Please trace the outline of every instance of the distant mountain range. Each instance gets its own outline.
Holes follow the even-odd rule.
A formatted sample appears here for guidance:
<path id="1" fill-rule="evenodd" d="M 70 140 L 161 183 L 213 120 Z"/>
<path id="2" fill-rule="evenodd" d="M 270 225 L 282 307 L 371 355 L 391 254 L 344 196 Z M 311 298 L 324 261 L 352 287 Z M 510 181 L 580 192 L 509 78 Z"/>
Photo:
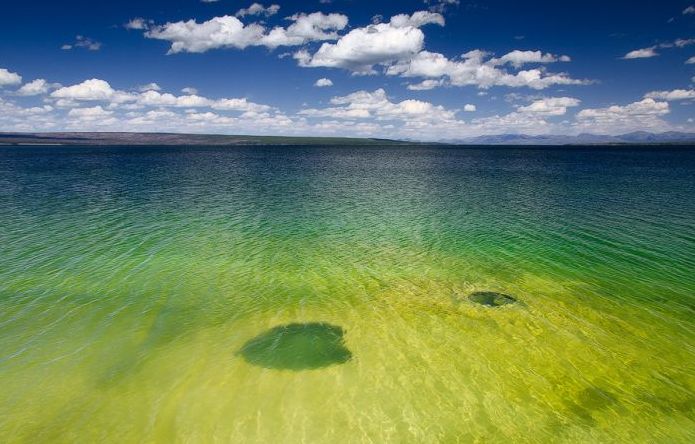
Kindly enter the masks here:
<path id="1" fill-rule="evenodd" d="M 23 145 L 82 145 L 97 146 L 112 145 L 135 146 L 229 146 L 266 145 L 373 145 L 396 144 L 413 144 L 408 142 L 385 139 L 367 138 L 325 137 L 295 137 L 273 136 L 221 135 L 197 134 L 113 132 L 65 132 L 43 133 L 0 133 L 0 144 Z"/>
<path id="2" fill-rule="evenodd" d="M 261 145 L 387 145 L 420 144 L 425 142 L 370 138 L 325 137 L 300 137 L 192 134 L 162 133 L 100 132 L 13 133 L 0 133 L 0 144 L 23 145 L 31 144 L 88 145 L 92 146 L 107 145 L 141 146 L 152 145 L 187 146 L 228 146 Z M 695 145 L 695 133 L 669 132 L 661 133 L 634 132 L 615 136 L 605 135 L 581 134 L 576 136 L 556 135 L 546 135 L 536 136 L 513 134 L 492 135 L 458 139 L 441 140 L 435 143 L 463 145 L 617 145 L 640 144 L 666 144 Z"/>
<path id="3" fill-rule="evenodd" d="M 561 135 L 544 135 L 536 136 L 513 134 L 494 135 L 441 141 L 447 143 L 471 145 L 607 145 L 630 144 L 695 144 L 695 133 L 670 132 L 654 133 L 640 131 L 614 136 L 608 135 L 580 134 L 575 136 Z"/>

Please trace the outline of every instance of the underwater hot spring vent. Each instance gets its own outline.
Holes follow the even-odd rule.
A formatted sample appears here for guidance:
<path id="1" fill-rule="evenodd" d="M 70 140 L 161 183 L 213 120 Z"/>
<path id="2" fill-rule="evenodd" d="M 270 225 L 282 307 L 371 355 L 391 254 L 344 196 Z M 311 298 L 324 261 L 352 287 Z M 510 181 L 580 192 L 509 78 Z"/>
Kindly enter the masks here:
<path id="1" fill-rule="evenodd" d="M 351 359 L 352 354 L 346 347 L 343 340 L 344 332 L 341 327 L 325 323 L 293 323 L 275 327 L 250 340 L 239 350 L 239 354 L 248 362 L 261 367 L 273 369 L 303 370 L 314 369 L 345 363 Z"/>
<path id="2" fill-rule="evenodd" d="M 504 294 L 496 292 L 486 291 L 480 292 L 475 292 L 469 295 L 469 300 L 475 303 L 486 306 L 493 307 L 498 307 L 510 304 L 516 303 L 517 301 L 514 297 Z"/>

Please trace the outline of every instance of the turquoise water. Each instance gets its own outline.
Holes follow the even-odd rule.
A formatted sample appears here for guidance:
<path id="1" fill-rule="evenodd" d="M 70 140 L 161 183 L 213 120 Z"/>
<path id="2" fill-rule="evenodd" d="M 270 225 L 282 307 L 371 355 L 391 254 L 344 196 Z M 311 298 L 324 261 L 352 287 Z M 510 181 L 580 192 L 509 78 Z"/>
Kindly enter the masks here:
<path id="1" fill-rule="evenodd" d="M 488 149 L 433 147 L 387 147 L 88 148 L 54 147 L 0 147 L 0 429 L 1 442 L 535 442 L 692 442 L 695 438 L 695 150 L 682 148 Z"/>

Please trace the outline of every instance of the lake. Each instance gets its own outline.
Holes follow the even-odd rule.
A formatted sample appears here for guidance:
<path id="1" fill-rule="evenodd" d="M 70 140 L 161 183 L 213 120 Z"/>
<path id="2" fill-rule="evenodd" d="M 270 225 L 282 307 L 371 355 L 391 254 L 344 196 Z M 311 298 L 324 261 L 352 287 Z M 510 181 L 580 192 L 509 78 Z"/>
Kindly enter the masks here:
<path id="1" fill-rule="evenodd" d="M 371 147 L 4 147 L 0 153 L 0 442 L 539 442 L 694 442 L 695 435 L 695 147 L 486 148 L 433 146 Z"/>

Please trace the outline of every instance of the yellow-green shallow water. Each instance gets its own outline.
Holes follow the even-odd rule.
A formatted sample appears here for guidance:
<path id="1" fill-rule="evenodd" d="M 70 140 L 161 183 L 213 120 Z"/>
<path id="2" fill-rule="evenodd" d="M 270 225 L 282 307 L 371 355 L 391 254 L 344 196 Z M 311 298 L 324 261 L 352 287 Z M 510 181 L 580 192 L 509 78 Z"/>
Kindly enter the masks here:
<path id="1" fill-rule="evenodd" d="M 694 151 L 661 149 L 575 150 L 472 150 L 429 147 L 370 149 L 328 148 L 147 149 L 141 148 L 4 148 L 0 153 L 0 242 L 0 442 L 691 442 L 695 441 L 694 256 L 695 252 Z M 512 295 L 516 302 L 497 307 L 479 305 L 468 297 L 483 290 Z"/>

